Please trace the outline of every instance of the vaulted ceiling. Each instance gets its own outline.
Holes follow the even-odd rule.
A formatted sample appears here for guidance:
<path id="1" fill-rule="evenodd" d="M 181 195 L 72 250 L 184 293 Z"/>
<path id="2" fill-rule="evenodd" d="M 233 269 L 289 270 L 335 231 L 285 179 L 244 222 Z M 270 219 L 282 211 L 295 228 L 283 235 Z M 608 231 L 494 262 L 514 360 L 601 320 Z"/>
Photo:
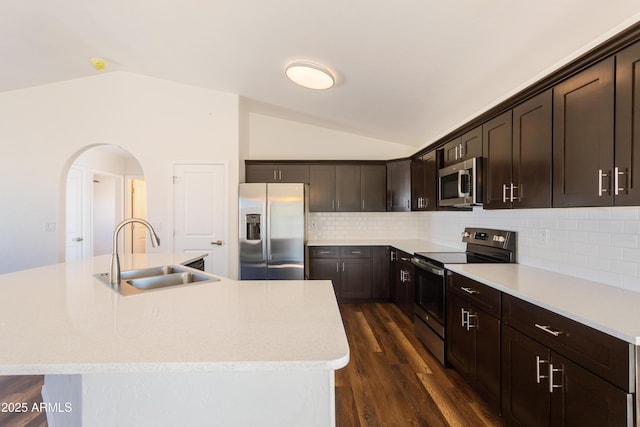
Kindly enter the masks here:
<path id="1" fill-rule="evenodd" d="M 0 4 L 0 92 L 95 75 L 90 59 L 97 56 L 106 60 L 105 72 L 126 71 L 236 94 L 248 99 L 257 111 L 323 124 L 327 127 L 417 147 L 425 145 L 640 19 L 640 3 L 636 0 L 597 1 L 593 0 L 441 0 L 326 0 L 320 3 L 297 0 L 183 0 L 179 1 L 123 0 L 3 0 Z M 284 65 L 295 59 L 315 60 L 324 64 L 337 75 L 337 85 L 329 91 L 313 91 L 295 86 L 284 77 Z"/>

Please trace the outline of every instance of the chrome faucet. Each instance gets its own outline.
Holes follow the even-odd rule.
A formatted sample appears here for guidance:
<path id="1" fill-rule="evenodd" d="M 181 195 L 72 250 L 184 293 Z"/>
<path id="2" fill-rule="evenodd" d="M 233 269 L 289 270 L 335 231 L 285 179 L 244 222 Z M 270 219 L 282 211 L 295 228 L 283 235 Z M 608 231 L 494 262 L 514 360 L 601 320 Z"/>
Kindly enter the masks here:
<path id="1" fill-rule="evenodd" d="M 110 284 L 115 287 L 120 286 L 121 274 L 117 245 L 117 238 L 120 230 L 127 224 L 137 222 L 143 224 L 149 231 L 152 246 L 155 247 L 159 246 L 160 241 L 155 231 L 149 222 L 143 219 L 135 218 L 130 218 L 122 221 L 116 226 L 113 234 L 112 253 L 110 269 Z"/>

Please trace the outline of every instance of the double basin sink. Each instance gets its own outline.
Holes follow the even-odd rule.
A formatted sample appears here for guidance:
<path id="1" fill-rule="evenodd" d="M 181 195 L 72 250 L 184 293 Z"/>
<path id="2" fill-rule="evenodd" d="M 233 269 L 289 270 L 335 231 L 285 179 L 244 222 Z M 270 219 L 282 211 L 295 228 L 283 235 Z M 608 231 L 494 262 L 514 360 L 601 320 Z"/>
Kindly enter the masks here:
<path id="1" fill-rule="evenodd" d="M 176 265 L 163 266 L 132 270 L 126 270 L 121 272 L 121 280 L 119 286 L 112 286 L 110 283 L 110 273 L 100 273 L 95 275 L 96 278 L 121 294 L 125 296 L 139 294 L 149 291 L 188 285 L 219 281 L 220 279 L 195 269 L 189 267 Z"/>

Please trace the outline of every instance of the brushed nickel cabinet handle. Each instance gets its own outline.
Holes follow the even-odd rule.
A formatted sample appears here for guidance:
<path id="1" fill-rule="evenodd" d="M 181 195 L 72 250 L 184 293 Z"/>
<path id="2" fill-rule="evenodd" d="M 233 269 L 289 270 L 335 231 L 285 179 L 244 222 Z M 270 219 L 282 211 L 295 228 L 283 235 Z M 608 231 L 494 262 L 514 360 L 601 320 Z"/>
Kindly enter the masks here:
<path id="1" fill-rule="evenodd" d="M 549 361 L 543 359 L 539 357 L 541 356 L 536 356 L 536 381 L 539 385 L 541 381 L 541 379 L 549 378 L 548 376 L 542 375 L 541 374 L 540 364 L 549 363 Z"/>
<path id="2" fill-rule="evenodd" d="M 603 188 L 603 178 L 610 176 L 606 173 L 604 173 L 602 169 L 599 169 L 598 176 L 598 195 L 602 197 L 603 193 L 608 191 L 607 189 Z"/>
<path id="3" fill-rule="evenodd" d="M 460 287 L 460 289 L 467 293 L 471 295 L 477 294 L 480 292 L 478 291 L 468 287 Z"/>
<path id="4" fill-rule="evenodd" d="M 563 333 L 560 331 L 552 330 L 550 326 L 548 325 L 541 325 L 537 323 L 534 323 L 535 327 L 547 333 L 556 337 L 560 336 Z"/>
<path id="5" fill-rule="evenodd" d="M 561 384 L 558 385 L 554 384 L 554 373 L 557 372 L 563 373 L 563 368 L 555 369 L 552 363 L 549 363 L 549 393 L 553 393 L 554 388 L 563 388 L 563 377 L 561 374 Z"/>

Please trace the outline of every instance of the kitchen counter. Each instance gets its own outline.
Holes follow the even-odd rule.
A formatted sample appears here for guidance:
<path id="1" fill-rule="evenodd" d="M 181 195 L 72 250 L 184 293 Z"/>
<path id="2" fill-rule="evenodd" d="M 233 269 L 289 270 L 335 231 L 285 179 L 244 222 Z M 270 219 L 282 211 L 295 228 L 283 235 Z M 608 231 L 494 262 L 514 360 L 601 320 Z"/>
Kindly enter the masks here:
<path id="1" fill-rule="evenodd" d="M 465 249 L 446 246 L 419 239 L 358 239 L 352 240 L 313 240 L 307 242 L 307 246 L 390 246 L 408 253 L 412 254 L 416 252 L 456 252 L 463 251 Z"/>
<path id="2" fill-rule="evenodd" d="M 237 281 L 224 278 L 217 282 L 177 286 L 130 296 L 121 296 L 92 275 L 108 271 L 110 255 L 0 275 L 0 362 L 0 374 L 45 374 L 45 382 L 42 392 L 50 425 L 81 426 L 96 425 L 143 426 L 186 425 L 335 425 L 335 400 L 334 371 L 348 364 L 349 348 L 331 281 Z M 185 264 L 203 255 L 146 254 L 120 257 L 122 270 L 173 264 Z"/>
<path id="3" fill-rule="evenodd" d="M 217 282 L 162 289 L 125 297 L 120 295 L 93 277 L 93 273 L 108 272 L 110 255 L 60 264 L 8 274 L 0 275 L 0 348 L 12 350 L 0 352 L 0 374 L 38 374 L 103 372 L 198 371 L 299 368 L 310 369 L 337 369 L 345 366 L 349 358 L 349 348 L 331 284 L 327 281 L 239 281 L 223 278 Z M 185 264 L 194 259 L 194 255 L 149 255 L 121 256 L 121 270 L 136 269 L 154 265 Z"/>
<path id="4" fill-rule="evenodd" d="M 640 316 L 637 311 L 640 306 L 640 293 L 614 287 L 591 281 L 519 264 L 448 264 L 446 268 L 506 293 L 554 312 L 635 345 L 640 345 Z"/>

